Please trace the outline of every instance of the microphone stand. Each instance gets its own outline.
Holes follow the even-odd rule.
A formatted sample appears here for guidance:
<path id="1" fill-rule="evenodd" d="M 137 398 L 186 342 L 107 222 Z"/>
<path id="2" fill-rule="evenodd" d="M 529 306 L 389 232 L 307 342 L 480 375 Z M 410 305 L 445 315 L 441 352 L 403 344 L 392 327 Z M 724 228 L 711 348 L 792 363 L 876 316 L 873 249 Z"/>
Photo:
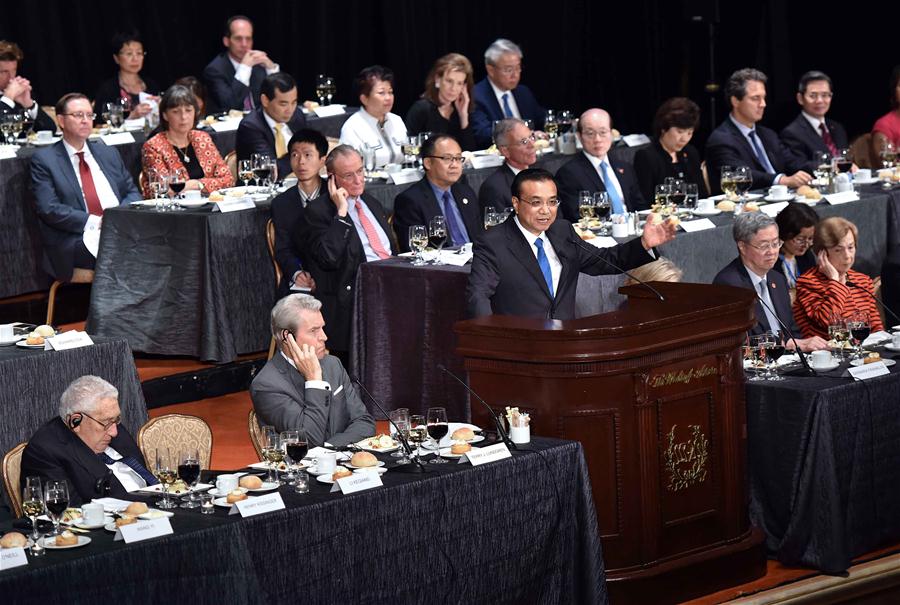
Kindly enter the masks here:
<path id="1" fill-rule="evenodd" d="M 378 401 L 367 389 L 357 377 L 350 376 L 351 380 L 360 387 L 365 394 L 375 405 L 382 414 L 384 414 L 388 421 L 397 431 L 397 436 L 407 455 L 414 464 L 406 465 L 397 465 L 391 469 L 400 472 L 419 473 L 424 473 L 428 471 L 422 464 L 418 456 L 413 456 L 412 450 L 406 438 L 403 433 Z"/>
<path id="2" fill-rule="evenodd" d="M 847 278 L 846 283 L 847 286 L 864 292 L 872 298 L 886 311 L 894 318 L 894 321 L 900 322 L 900 317 L 895 313 L 888 307 L 877 297 L 866 289 L 848 279 Z"/>
<path id="3" fill-rule="evenodd" d="M 770 311 L 786 335 L 789 335 L 792 341 L 795 345 L 795 349 L 804 368 L 803 374 L 809 376 L 818 376 L 817 372 L 811 368 L 794 335 L 787 327 L 772 307 L 766 303 L 754 288 L 754 293 L 757 299 L 764 307 Z"/>
<path id="4" fill-rule="evenodd" d="M 512 442 L 503 428 L 498 417 L 490 406 L 472 389 L 461 379 L 442 364 L 437 364 L 438 368 L 452 377 L 458 382 L 485 407 L 491 416 L 498 434 L 503 442 L 509 450 L 518 450 L 519 448 Z"/>
<path id="5" fill-rule="evenodd" d="M 579 238 L 570 238 L 569 241 L 580 247 L 588 252 L 594 260 L 594 264 L 598 260 L 602 261 L 608 266 L 627 276 L 634 281 L 642 285 L 654 293 L 657 298 L 662 302 L 666 301 L 665 297 L 656 289 L 644 281 L 638 278 L 631 273 L 619 267 L 610 260 L 599 254 L 599 251 L 586 244 Z"/>

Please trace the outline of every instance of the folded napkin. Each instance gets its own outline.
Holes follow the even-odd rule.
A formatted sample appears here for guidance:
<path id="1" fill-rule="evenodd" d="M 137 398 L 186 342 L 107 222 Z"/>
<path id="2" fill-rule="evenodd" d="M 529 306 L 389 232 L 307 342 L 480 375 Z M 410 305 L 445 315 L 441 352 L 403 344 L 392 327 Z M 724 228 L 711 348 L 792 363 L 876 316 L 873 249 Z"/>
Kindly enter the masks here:
<path id="1" fill-rule="evenodd" d="M 863 341 L 862 346 L 865 347 L 874 346 L 884 342 L 891 341 L 892 336 L 889 332 L 883 331 L 878 331 L 871 334 Z"/>

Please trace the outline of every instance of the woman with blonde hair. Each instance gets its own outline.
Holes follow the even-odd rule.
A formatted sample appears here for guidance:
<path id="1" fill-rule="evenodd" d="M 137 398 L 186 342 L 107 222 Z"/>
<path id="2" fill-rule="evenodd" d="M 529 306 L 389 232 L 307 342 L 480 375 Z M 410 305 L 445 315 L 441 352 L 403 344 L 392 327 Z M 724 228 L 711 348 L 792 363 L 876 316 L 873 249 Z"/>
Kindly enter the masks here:
<path id="1" fill-rule="evenodd" d="M 422 132 L 449 134 L 457 139 L 464 151 L 475 150 L 475 139 L 470 127 L 470 117 L 475 105 L 472 96 L 474 87 L 473 70 L 471 63 L 465 56 L 457 53 L 450 53 L 439 58 L 433 65 L 426 78 L 424 93 L 409 109 L 405 121 L 408 133 L 412 135 Z"/>
<path id="2" fill-rule="evenodd" d="M 659 282 L 680 282 L 683 275 L 683 271 L 669 259 L 665 257 L 661 257 L 656 260 L 631 270 L 630 273 L 644 282 L 656 281 Z M 628 277 L 625 281 L 624 285 L 632 285 L 638 282 Z"/>

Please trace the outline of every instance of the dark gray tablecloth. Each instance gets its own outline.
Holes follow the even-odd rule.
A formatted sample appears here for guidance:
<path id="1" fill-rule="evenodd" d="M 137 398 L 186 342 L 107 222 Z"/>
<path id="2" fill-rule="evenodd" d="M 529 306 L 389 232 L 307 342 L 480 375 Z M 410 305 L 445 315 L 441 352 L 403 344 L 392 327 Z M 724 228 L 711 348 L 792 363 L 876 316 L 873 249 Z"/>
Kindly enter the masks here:
<path id="1" fill-rule="evenodd" d="M 99 375 L 119 389 L 119 401 L 124 425 L 135 435 L 148 418 L 146 405 L 130 348 L 123 340 L 98 339 L 94 346 L 58 352 L 26 349 L 15 346 L 0 347 L 0 408 L 4 420 L 0 424 L 0 456 L 22 441 L 28 440 L 35 430 L 58 413 L 60 395 L 74 379 L 87 374 Z"/>
<path id="2" fill-rule="evenodd" d="M 748 464 L 751 490 L 750 519 L 766 532 L 768 549 L 784 564 L 811 567 L 827 573 L 843 573 L 851 564 L 851 558 L 900 539 L 900 408 L 900 375 L 895 368 L 891 375 L 864 382 L 853 382 L 848 378 L 838 378 L 843 369 L 819 377 L 789 378 L 782 382 L 747 382 Z"/>
<path id="3" fill-rule="evenodd" d="M 55 603 L 193 602 L 198 603 L 487 603 L 607 603 L 600 541 L 585 460 L 579 443 L 536 438 L 531 452 L 517 452 L 513 458 L 477 467 L 448 464 L 424 478 L 390 472 L 382 476 L 386 487 L 348 496 L 328 493 L 329 486 L 313 481 L 310 494 L 299 496 L 286 489 L 280 490 L 288 509 L 243 520 L 220 509 L 210 518 L 193 511 L 177 510 L 172 520 L 174 535 L 127 546 L 102 530 L 91 532 L 92 544 L 80 549 L 49 553 L 41 559 L 31 559 L 30 566 L 0 573 L 0 594 L 16 595 L 16 602 Z"/>

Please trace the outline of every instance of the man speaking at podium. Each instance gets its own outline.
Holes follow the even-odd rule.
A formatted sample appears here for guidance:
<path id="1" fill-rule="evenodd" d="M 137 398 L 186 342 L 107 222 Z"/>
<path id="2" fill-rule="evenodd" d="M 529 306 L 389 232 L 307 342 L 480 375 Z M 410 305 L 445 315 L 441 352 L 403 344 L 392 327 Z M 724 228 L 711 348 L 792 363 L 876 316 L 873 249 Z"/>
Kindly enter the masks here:
<path id="1" fill-rule="evenodd" d="M 528 316 L 562 320 L 575 318 L 577 277 L 580 271 L 591 275 L 613 274 L 632 269 L 654 260 L 656 256 L 654 247 L 674 239 L 676 226 L 668 221 L 657 224 L 649 219 L 640 237 L 611 248 L 599 249 L 582 242 L 569 221 L 557 218 L 559 200 L 553 175 L 543 169 L 526 169 L 518 174 L 512 184 L 512 203 L 515 213 L 502 224 L 490 229 L 475 243 L 473 261 L 466 292 L 468 316 L 476 317 L 494 314 Z"/>

